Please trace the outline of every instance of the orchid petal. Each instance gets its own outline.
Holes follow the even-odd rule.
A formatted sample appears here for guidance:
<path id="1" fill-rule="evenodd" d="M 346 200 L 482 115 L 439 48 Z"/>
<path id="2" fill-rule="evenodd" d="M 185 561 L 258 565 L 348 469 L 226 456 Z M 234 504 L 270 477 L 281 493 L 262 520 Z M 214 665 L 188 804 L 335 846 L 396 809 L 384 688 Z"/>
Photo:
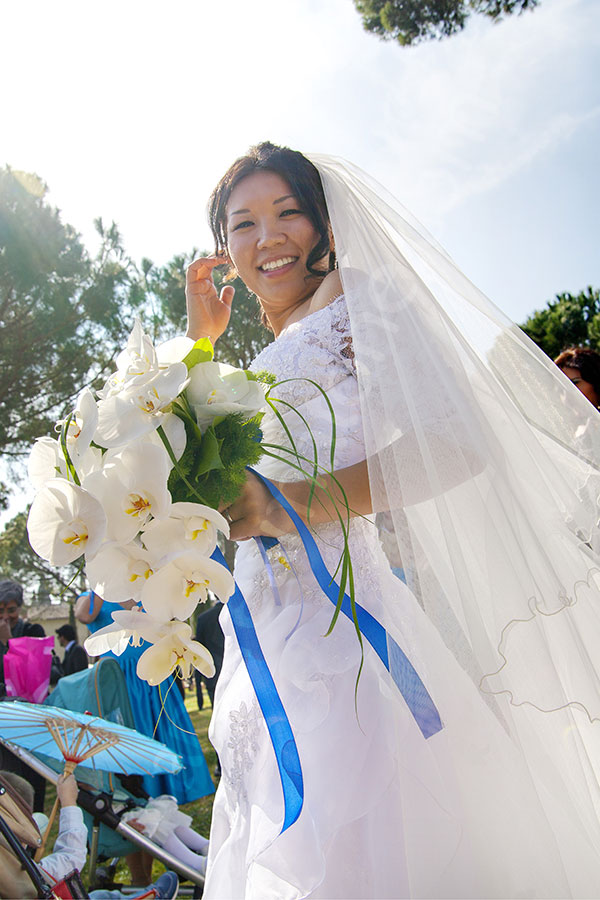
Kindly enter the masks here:
<path id="1" fill-rule="evenodd" d="M 171 505 L 169 517 L 160 521 L 153 520 L 144 529 L 141 538 L 145 547 L 157 557 L 163 560 L 169 556 L 190 550 L 209 557 L 217 545 L 217 528 L 229 537 L 229 524 L 219 512 L 202 504 L 187 502 L 180 502 Z"/>
<path id="2" fill-rule="evenodd" d="M 176 618 L 182 620 L 189 617 L 199 602 L 206 602 L 208 589 L 215 594 L 224 602 L 230 597 L 235 588 L 235 583 L 230 571 L 219 563 L 198 554 L 188 552 L 180 555 L 165 565 L 147 580 L 142 590 L 141 601 L 145 609 L 152 615 L 158 618 Z"/>
<path id="3" fill-rule="evenodd" d="M 58 441 L 49 437 L 43 437 L 36 440 L 30 452 L 28 463 L 28 478 L 36 489 L 41 488 L 47 481 L 60 475 L 66 476 L 66 467 L 64 458 Z"/>
<path id="4" fill-rule="evenodd" d="M 144 651 L 137 664 L 137 676 L 153 685 L 159 684 L 168 677 L 179 667 L 184 677 L 189 677 L 192 667 L 196 668 L 208 677 L 212 677 L 215 672 L 214 662 L 210 653 L 203 645 L 195 641 L 183 638 L 179 629 L 173 629 L 170 633 L 161 639 L 158 643 Z"/>
<path id="5" fill-rule="evenodd" d="M 193 348 L 195 343 L 193 339 L 183 336 L 179 336 L 162 343 L 157 346 L 156 351 L 158 362 L 162 365 L 177 362 L 182 362 L 187 355 Z"/>
<path id="6" fill-rule="evenodd" d="M 27 527 L 31 546 L 37 554 L 54 565 L 68 565 L 84 553 L 89 559 L 97 552 L 104 538 L 106 530 L 106 516 L 99 501 L 83 488 L 61 478 L 49 479 L 35 497 L 30 510 Z"/>
<path id="7" fill-rule="evenodd" d="M 70 453 L 76 448 L 79 453 L 83 454 L 93 439 L 98 420 L 98 407 L 92 391 L 86 387 L 79 395 L 74 413 L 69 424 L 66 438 Z"/>
<path id="8" fill-rule="evenodd" d="M 166 486 L 169 468 L 169 462 L 165 450 L 149 442 L 142 442 L 133 447 L 126 448 L 119 452 L 107 454 L 102 471 L 93 473 L 84 481 L 85 488 L 102 502 L 107 518 L 107 538 L 122 544 L 128 544 L 151 517 L 162 518 L 168 515 L 171 504 L 171 498 Z"/>
<path id="9" fill-rule="evenodd" d="M 153 574 L 153 565 L 149 554 L 138 544 L 133 542 L 126 545 L 106 545 L 86 564 L 86 574 L 90 589 L 110 603 L 122 603 L 130 599 L 138 599 L 145 581 Z"/>

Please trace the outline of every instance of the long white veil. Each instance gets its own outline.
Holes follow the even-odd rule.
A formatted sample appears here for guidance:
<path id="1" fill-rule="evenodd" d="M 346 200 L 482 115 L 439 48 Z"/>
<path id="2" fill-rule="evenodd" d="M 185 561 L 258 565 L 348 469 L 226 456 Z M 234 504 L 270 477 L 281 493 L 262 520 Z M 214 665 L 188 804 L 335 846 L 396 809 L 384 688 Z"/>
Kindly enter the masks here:
<path id="1" fill-rule="evenodd" d="M 600 415 L 555 365 L 463 275 L 446 253 L 384 189 L 351 164 L 327 156 L 312 155 L 323 182 L 352 329 L 374 509 L 389 512 L 406 578 L 445 642 L 512 738 L 539 760 L 545 751 L 556 760 L 566 795 L 574 790 L 598 837 L 600 754 L 600 561 L 594 550 L 598 542 L 600 479 Z M 569 766 L 561 768 L 559 756 L 569 753 Z"/>

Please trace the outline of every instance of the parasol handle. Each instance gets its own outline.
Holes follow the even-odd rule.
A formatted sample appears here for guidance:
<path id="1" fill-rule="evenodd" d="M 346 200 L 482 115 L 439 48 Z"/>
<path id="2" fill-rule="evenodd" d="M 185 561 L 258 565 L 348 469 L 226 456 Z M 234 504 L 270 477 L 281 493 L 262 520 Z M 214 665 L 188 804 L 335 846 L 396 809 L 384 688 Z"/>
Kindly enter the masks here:
<path id="1" fill-rule="evenodd" d="M 57 811 L 59 807 L 59 799 L 57 794 L 42 840 L 42 842 L 35 854 L 35 862 L 39 862 L 43 856 L 54 820 L 55 820 Z M 77 765 L 77 761 L 69 760 L 64 763 L 63 775 L 65 778 L 72 774 Z"/>

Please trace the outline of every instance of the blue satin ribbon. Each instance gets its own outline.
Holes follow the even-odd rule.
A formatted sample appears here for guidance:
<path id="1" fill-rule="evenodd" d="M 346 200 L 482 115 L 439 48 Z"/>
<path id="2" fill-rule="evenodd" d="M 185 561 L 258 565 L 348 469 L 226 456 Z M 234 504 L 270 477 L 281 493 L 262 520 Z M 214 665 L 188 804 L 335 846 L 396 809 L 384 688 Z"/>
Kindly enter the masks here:
<path id="1" fill-rule="evenodd" d="M 304 795 L 303 778 L 298 750 L 290 724 L 259 642 L 249 609 L 237 583 L 234 592 L 227 604 L 241 652 L 267 726 L 273 747 L 281 779 L 284 801 L 284 821 L 280 833 L 284 832 L 297 820 L 302 808 Z M 211 557 L 227 567 L 226 561 L 218 546 Z"/>
<path id="2" fill-rule="evenodd" d="M 358 603 L 354 602 L 355 614 L 361 633 L 371 645 L 396 684 L 425 739 L 439 732 L 443 726 L 439 713 L 431 697 L 413 666 L 398 644 L 378 621 Z M 339 600 L 339 588 L 328 571 L 315 541 L 307 527 L 283 495 L 270 480 L 264 477 L 254 469 L 248 469 L 264 484 L 271 494 L 283 507 L 293 522 L 303 542 L 311 568 L 320 587 L 335 606 Z M 343 595 L 341 610 L 350 620 L 354 621 L 351 599 L 347 593 Z"/>

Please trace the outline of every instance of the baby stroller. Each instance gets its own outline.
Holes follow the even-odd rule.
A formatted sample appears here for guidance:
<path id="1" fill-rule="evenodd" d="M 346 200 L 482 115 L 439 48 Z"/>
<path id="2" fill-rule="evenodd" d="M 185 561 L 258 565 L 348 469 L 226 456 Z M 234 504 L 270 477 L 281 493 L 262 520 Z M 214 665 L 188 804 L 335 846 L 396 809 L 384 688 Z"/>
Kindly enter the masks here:
<path id="1" fill-rule="evenodd" d="M 204 881 L 203 876 L 119 818 L 127 811 L 145 803 L 147 796 L 139 784 L 139 776 L 116 776 L 79 765 L 74 773 L 80 785 L 78 804 L 83 810 L 90 835 L 89 870 L 89 889 L 120 887 L 114 884 L 114 875 L 119 857 L 140 849 L 146 850 L 185 880 L 192 882 L 193 888 L 180 887 L 180 895 L 191 894 L 199 898 Z M 50 705 L 98 715 L 103 718 L 131 728 L 135 726 L 124 677 L 118 663 L 109 657 L 104 657 L 91 668 L 61 679 L 47 701 Z M 62 767 L 56 760 L 40 755 L 34 755 L 20 748 L 7 744 L 15 754 L 49 781 L 56 783 Z M 112 860 L 108 865 L 98 866 L 99 859 Z"/>
<path id="2" fill-rule="evenodd" d="M 0 775 L 0 846 L 1 896 L 25 898 L 84 898 L 88 896 L 83 886 L 79 873 L 75 870 L 59 882 L 53 881 L 40 869 L 29 855 L 25 847 L 33 851 L 41 844 L 41 836 L 29 810 L 23 800 L 8 781 Z"/>

